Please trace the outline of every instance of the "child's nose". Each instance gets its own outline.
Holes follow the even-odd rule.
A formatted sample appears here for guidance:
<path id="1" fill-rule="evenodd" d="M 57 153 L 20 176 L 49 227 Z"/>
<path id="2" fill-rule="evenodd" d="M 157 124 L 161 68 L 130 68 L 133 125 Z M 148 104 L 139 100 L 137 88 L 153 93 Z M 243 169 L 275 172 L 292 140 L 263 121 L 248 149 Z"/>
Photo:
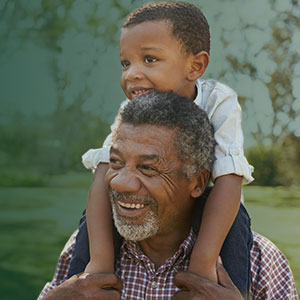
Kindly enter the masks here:
<path id="1" fill-rule="evenodd" d="M 126 80 L 131 81 L 139 80 L 143 78 L 143 74 L 142 70 L 139 66 L 131 65 L 127 71 L 126 70 L 125 78 Z"/>
<path id="2" fill-rule="evenodd" d="M 135 172 L 130 171 L 125 168 L 117 172 L 116 176 L 114 176 L 110 182 L 110 187 L 115 190 L 121 193 L 134 193 L 138 192 L 141 186 L 141 184 L 139 180 L 134 173 Z"/>

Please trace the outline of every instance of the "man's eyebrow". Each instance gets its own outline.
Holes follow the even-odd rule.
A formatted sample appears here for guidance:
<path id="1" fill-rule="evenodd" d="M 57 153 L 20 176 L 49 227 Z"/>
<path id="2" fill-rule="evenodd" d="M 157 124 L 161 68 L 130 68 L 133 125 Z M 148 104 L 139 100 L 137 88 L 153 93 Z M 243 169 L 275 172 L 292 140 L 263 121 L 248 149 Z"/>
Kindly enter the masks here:
<path id="1" fill-rule="evenodd" d="M 160 160 L 160 156 L 156 154 L 141 154 L 143 155 L 139 155 L 139 159 L 151 161 L 155 161 L 156 162 Z M 120 155 L 121 153 L 118 149 L 113 147 L 114 146 L 111 146 L 110 151 L 110 153 L 114 153 Z"/>
<path id="2" fill-rule="evenodd" d="M 160 159 L 159 155 L 153 154 L 142 154 L 144 155 L 140 155 L 139 157 L 144 160 L 159 161 Z"/>
<path id="3" fill-rule="evenodd" d="M 120 151 L 116 148 L 115 148 L 112 146 L 111 145 L 110 152 L 111 153 L 120 154 Z"/>

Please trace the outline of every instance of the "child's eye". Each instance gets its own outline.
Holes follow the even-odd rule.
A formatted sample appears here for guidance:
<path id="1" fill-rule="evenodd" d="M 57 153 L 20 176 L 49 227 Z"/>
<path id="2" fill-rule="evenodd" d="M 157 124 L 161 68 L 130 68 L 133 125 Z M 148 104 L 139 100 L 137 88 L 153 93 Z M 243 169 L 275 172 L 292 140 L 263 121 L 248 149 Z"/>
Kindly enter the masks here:
<path id="1" fill-rule="evenodd" d="M 121 60 L 121 64 L 123 69 L 127 68 L 130 64 L 130 62 L 126 60 L 122 61 Z"/>
<path id="2" fill-rule="evenodd" d="M 157 60 L 157 59 L 151 56 L 146 56 L 145 59 L 145 63 L 149 64 L 148 63 L 156 62 Z"/>

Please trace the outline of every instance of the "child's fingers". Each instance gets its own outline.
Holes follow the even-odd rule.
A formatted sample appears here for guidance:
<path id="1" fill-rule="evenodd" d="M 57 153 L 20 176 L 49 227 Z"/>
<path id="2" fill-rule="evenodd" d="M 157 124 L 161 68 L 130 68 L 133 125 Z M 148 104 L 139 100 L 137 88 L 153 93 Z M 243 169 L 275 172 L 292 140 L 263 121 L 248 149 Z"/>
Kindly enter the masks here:
<path id="1" fill-rule="evenodd" d="M 176 274 L 174 280 L 175 285 L 182 289 L 183 290 L 199 290 L 197 289 L 202 288 L 205 286 L 209 286 L 213 283 L 208 280 L 197 275 L 191 272 L 180 272 Z"/>

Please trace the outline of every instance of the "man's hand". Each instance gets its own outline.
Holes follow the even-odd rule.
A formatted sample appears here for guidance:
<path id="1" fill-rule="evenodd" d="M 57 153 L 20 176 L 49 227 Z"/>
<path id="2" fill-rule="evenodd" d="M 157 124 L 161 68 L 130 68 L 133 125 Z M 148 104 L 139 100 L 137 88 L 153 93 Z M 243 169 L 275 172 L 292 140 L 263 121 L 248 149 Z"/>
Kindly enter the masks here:
<path id="1" fill-rule="evenodd" d="M 222 264 L 218 263 L 217 266 L 218 284 L 212 282 L 193 273 L 189 272 L 179 272 L 175 277 L 174 282 L 181 290 L 175 293 L 172 300 L 187 300 L 191 299 L 196 300 L 243 300 L 243 298 L 236 286 L 234 285 L 225 269 Z"/>
<path id="2" fill-rule="evenodd" d="M 98 273 L 90 274 L 84 273 L 80 275 L 75 275 L 56 288 L 51 291 L 43 300 L 106 300 L 120 300 L 121 298 L 122 282 L 118 277 L 111 273 Z"/>

